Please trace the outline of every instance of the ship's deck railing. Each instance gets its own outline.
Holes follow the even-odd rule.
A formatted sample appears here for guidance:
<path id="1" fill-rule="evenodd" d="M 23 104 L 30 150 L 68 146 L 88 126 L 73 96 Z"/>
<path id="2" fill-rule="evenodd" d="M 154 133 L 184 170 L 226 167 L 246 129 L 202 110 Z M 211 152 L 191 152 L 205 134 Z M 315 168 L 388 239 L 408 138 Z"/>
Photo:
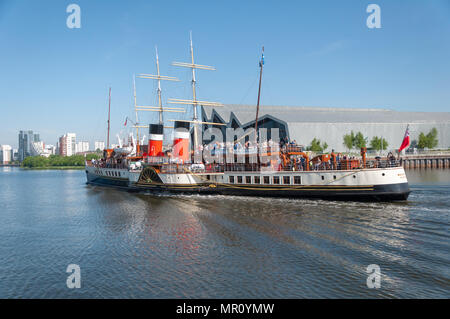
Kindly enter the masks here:
<path id="1" fill-rule="evenodd" d="M 336 163 L 336 165 L 332 162 L 311 163 L 309 171 L 318 171 L 341 170 L 348 170 L 368 168 L 385 168 L 402 167 L 400 160 L 367 160 L 365 166 L 362 160 L 344 160 Z M 285 166 L 280 168 L 280 170 L 285 171 L 305 171 L 306 167 L 305 162 L 304 163 L 288 164 Z"/>
<path id="2" fill-rule="evenodd" d="M 283 166 L 281 164 L 271 165 L 270 164 L 242 163 L 226 164 L 222 163 L 200 164 L 165 164 L 160 166 L 161 173 L 186 173 L 190 172 L 195 173 L 207 173 L 242 172 L 263 172 L 286 171 L 307 171 L 304 163 L 300 162 L 294 165 L 290 164 Z M 354 169 L 371 168 L 382 168 L 401 167 L 401 164 L 399 160 L 367 160 L 364 167 L 362 160 L 344 160 L 337 163 L 336 167 L 331 162 L 315 163 L 311 164 L 309 171 L 354 170 Z"/>
<path id="3" fill-rule="evenodd" d="M 169 157 L 165 156 L 147 156 L 149 157 L 145 157 L 143 161 L 147 164 L 168 164 L 172 161 L 171 160 Z"/>
<path id="4" fill-rule="evenodd" d="M 87 166 L 90 166 L 98 168 L 102 168 L 119 169 L 127 169 L 128 167 L 128 165 L 124 163 L 118 164 L 111 164 L 99 161 L 94 162 L 90 161 L 86 161 Z"/>

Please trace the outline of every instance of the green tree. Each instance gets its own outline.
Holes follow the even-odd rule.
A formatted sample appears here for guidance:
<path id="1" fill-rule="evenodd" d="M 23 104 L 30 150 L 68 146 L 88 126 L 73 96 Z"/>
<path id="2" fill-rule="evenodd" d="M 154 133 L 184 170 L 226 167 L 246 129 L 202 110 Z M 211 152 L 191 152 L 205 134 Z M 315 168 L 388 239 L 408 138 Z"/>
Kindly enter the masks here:
<path id="1" fill-rule="evenodd" d="M 96 159 L 96 160 L 99 159 L 101 157 L 100 154 L 95 153 L 91 153 L 86 155 L 86 160 L 91 161 L 89 160 Z"/>
<path id="2" fill-rule="evenodd" d="M 388 142 L 383 138 L 380 138 L 376 136 L 375 137 L 374 136 L 370 142 L 370 146 L 375 150 L 379 150 L 378 151 L 382 150 L 386 150 L 388 146 Z"/>
<path id="3" fill-rule="evenodd" d="M 360 132 L 358 132 L 355 136 L 354 146 L 358 149 L 365 147 L 366 147 L 367 141 L 367 137 L 363 137 L 365 136 Z"/>
<path id="4" fill-rule="evenodd" d="M 432 128 L 429 133 L 425 135 L 422 131 L 419 135 L 418 146 L 421 149 L 427 148 L 431 149 L 434 148 L 438 145 L 438 141 L 437 136 L 438 133 L 436 128 Z"/>
<path id="5" fill-rule="evenodd" d="M 48 158 L 43 157 L 39 156 L 30 156 L 28 157 L 23 160 L 22 165 L 24 167 L 32 168 L 45 167 L 49 166 L 49 162 Z"/>
<path id="6" fill-rule="evenodd" d="M 427 135 L 428 145 L 427 147 L 431 149 L 436 147 L 438 145 L 438 141 L 437 136 L 438 132 L 436 128 L 432 128 L 430 132 Z"/>
<path id="7" fill-rule="evenodd" d="M 344 145 L 348 150 L 349 151 L 354 147 L 355 135 L 353 131 L 352 130 L 350 134 L 345 134 L 343 137 L 343 143 Z"/>
<path id="8" fill-rule="evenodd" d="M 28 157 L 22 162 L 22 166 L 31 168 L 44 167 L 54 167 L 77 166 L 85 166 L 85 157 L 82 155 L 74 155 L 65 157 L 58 155 L 52 155 L 48 158 L 40 156 L 32 156 Z M 87 154 L 86 159 L 90 160 L 93 158 L 99 159 L 97 158 L 101 157 L 97 154 Z"/>
<path id="9" fill-rule="evenodd" d="M 328 148 L 328 144 L 325 142 L 321 143 L 320 139 L 314 138 L 311 142 L 310 146 L 306 148 L 308 149 L 307 150 L 315 152 L 322 152 Z"/>

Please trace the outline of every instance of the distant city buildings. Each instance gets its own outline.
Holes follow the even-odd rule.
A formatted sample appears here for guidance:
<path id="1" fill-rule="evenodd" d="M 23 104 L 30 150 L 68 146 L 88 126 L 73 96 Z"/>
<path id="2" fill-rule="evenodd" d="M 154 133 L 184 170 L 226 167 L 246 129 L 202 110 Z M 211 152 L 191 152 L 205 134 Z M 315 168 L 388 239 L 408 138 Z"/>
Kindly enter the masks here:
<path id="1" fill-rule="evenodd" d="M 39 155 L 42 156 L 48 157 L 52 155 L 56 155 L 56 146 L 52 145 L 47 145 L 43 144 L 42 151 Z"/>
<path id="2" fill-rule="evenodd" d="M 77 138 L 76 133 L 67 133 L 58 138 L 56 145 L 46 144 L 40 140 L 40 135 L 30 130 L 21 130 L 18 135 L 19 149 L 14 149 L 9 145 L 0 145 L 0 163 L 9 163 L 15 161 L 21 162 L 26 158 L 30 156 L 43 156 L 48 157 L 52 155 L 71 156 L 77 154 L 85 154 L 91 151 L 91 144 L 87 141 L 81 141 L 77 142 Z M 103 151 L 105 147 L 105 143 L 101 141 L 95 141 L 93 151 L 99 149 Z"/>
<path id="3" fill-rule="evenodd" d="M 84 153 L 89 152 L 89 142 L 85 141 L 81 141 L 76 143 L 76 149 L 75 153 Z"/>
<path id="4" fill-rule="evenodd" d="M 95 141 L 94 146 L 94 151 L 101 150 L 102 152 L 105 148 L 105 142 L 101 141 Z"/>
<path id="5" fill-rule="evenodd" d="M 35 133 L 31 130 L 27 131 L 20 131 L 18 136 L 19 140 L 18 161 L 22 162 L 26 157 L 35 155 L 36 154 L 33 143 L 35 143 L 40 142 L 40 138 L 39 134 Z"/>
<path id="6" fill-rule="evenodd" d="M 1 145 L 0 148 L 0 160 L 1 164 L 10 164 L 13 160 L 13 156 L 14 156 L 12 147 L 9 145 Z"/>
<path id="7" fill-rule="evenodd" d="M 67 133 L 59 138 L 58 147 L 59 155 L 64 156 L 71 156 L 75 154 L 76 150 L 76 134 L 74 133 Z"/>

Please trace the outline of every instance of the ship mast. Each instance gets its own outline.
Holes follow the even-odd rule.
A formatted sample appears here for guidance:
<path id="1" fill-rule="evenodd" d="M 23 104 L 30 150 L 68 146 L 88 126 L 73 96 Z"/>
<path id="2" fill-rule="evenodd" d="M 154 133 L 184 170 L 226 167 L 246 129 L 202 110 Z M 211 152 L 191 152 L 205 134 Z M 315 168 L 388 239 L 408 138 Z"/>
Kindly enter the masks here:
<path id="1" fill-rule="evenodd" d="M 156 59 L 157 73 L 158 81 L 157 79 L 158 85 L 157 93 L 158 95 L 158 104 L 160 109 L 159 110 L 159 124 L 163 124 L 163 111 L 162 107 L 161 88 L 160 70 L 159 65 L 159 59 L 158 54 L 157 47 L 155 47 L 156 53 Z"/>
<path id="2" fill-rule="evenodd" d="M 109 92 L 108 115 L 108 119 L 107 138 L 107 147 L 105 148 L 109 149 L 110 137 L 110 114 L 111 98 L 111 87 L 109 88 Z"/>
<path id="3" fill-rule="evenodd" d="M 257 103 L 256 113 L 255 128 L 255 144 L 259 143 L 258 142 L 258 121 L 260 102 L 260 96 L 261 90 L 262 76 L 264 61 L 264 45 L 262 48 L 262 54 L 260 62 L 259 61 L 260 70 L 259 85 Z"/>
<path id="4" fill-rule="evenodd" d="M 136 96 L 136 88 L 135 75 L 133 75 L 133 87 L 134 101 L 135 115 L 136 119 L 136 123 L 139 123 L 138 112 L 136 105 L 137 101 Z M 136 134 L 137 140 L 136 151 L 136 155 L 137 157 L 140 153 L 139 132 L 139 128 L 137 124 L 136 126 Z"/>
<path id="5" fill-rule="evenodd" d="M 195 70 L 197 69 L 210 70 L 214 71 L 216 69 L 214 67 L 205 65 L 195 64 L 194 60 L 194 56 L 192 36 L 192 32 L 190 32 L 190 47 L 191 63 L 177 62 L 173 62 L 172 65 L 177 66 L 191 68 L 192 72 L 192 78 L 191 82 L 192 86 L 192 100 L 176 99 L 169 99 L 168 103 L 177 104 L 181 104 L 192 105 L 193 109 L 193 117 L 192 121 L 188 121 L 178 120 L 180 121 L 193 123 L 194 139 L 194 144 L 193 149 L 197 151 L 199 142 L 198 137 L 198 124 L 207 124 L 222 125 L 224 124 L 216 123 L 202 122 L 198 120 L 197 109 L 198 105 L 206 106 L 219 107 L 224 105 L 220 103 L 214 102 L 201 101 L 197 100 L 196 91 L 196 74 Z"/>
<path id="6" fill-rule="evenodd" d="M 159 124 L 163 124 L 163 112 L 178 112 L 183 113 L 186 111 L 182 108 L 163 108 L 162 103 L 162 99 L 161 80 L 172 81 L 179 81 L 176 77 L 172 77 L 160 75 L 159 59 L 157 47 L 155 47 L 156 53 L 156 64 L 157 74 L 140 74 L 137 76 L 138 78 L 149 79 L 157 80 L 158 86 L 157 90 L 158 100 L 158 106 L 141 106 L 137 105 L 136 96 L 135 77 L 134 80 L 134 104 L 136 115 L 136 122 L 135 127 L 138 133 L 139 128 L 148 128 L 148 125 L 139 125 L 139 123 L 137 115 L 138 111 L 142 111 L 159 112 Z M 138 142 L 139 140 L 139 134 L 138 136 Z"/>

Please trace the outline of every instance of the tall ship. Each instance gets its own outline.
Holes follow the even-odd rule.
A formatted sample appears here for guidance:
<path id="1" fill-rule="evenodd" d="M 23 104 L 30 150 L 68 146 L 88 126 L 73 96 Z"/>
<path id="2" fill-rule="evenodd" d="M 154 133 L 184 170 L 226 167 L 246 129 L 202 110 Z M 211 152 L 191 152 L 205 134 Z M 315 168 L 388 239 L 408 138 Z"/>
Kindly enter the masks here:
<path id="1" fill-rule="evenodd" d="M 136 138 L 131 134 L 126 142 L 120 139 L 117 147 L 111 149 L 109 140 L 110 120 L 108 114 L 108 133 L 107 146 L 100 160 L 86 161 L 87 184 L 102 186 L 109 186 L 135 192 L 257 196 L 363 201 L 384 201 L 407 200 L 410 191 L 406 175 L 400 161 L 392 155 L 385 158 L 367 159 L 366 149 L 362 148 L 359 158 L 346 156 L 333 152 L 326 154 L 315 154 L 284 138 L 278 139 L 276 130 L 269 132 L 258 128 L 258 123 L 261 89 L 261 81 L 264 63 L 264 47 L 260 62 L 258 98 L 255 113 L 256 118 L 254 127 L 244 132 L 233 132 L 229 135 L 217 139 L 223 123 L 200 121 L 198 114 L 198 107 L 222 107 L 221 103 L 198 100 L 196 89 L 196 70 L 216 70 L 212 67 L 195 63 L 192 36 L 190 42 L 190 62 L 173 62 L 174 66 L 190 68 L 192 75 L 192 99 L 168 99 L 168 104 L 182 105 L 179 107 L 163 107 L 161 81 L 180 81 L 174 77 L 160 75 L 159 57 L 156 49 L 156 74 L 138 74 L 138 78 L 157 80 L 157 90 L 158 106 L 141 106 L 137 105 L 135 77 L 133 78 L 134 88 L 134 108 L 136 116 L 133 126 L 136 130 Z M 158 122 L 145 125 L 140 123 L 139 116 L 140 112 L 158 112 L 159 118 Z M 192 117 L 187 120 L 164 120 L 168 113 L 185 113 L 188 105 L 192 110 Z M 205 128 L 209 129 L 216 138 L 206 144 L 204 136 Z M 141 132 L 147 132 L 148 139 L 139 136 Z M 173 134 L 166 134 L 166 129 L 173 129 Z M 171 136 L 171 143 L 163 144 Z M 174 126 L 167 126 L 170 121 Z"/>

